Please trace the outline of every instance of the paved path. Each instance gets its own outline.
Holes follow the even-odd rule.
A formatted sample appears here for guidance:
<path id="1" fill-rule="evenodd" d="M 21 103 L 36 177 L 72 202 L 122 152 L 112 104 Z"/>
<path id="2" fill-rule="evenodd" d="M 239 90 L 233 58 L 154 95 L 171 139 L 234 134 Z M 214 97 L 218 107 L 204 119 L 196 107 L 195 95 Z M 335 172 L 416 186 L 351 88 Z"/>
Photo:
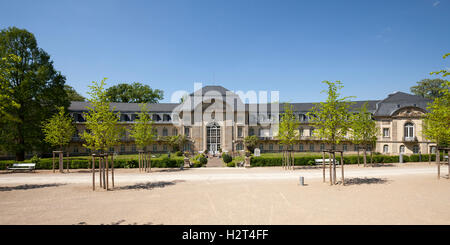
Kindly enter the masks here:
<path id="1" fill-rule="evenodd" d="M 305 183 L 310 179 L 315 179 L 322 178 L 322 169 L 318 168 L 310 169 L 284 170 L 278 167 L 252 168 L 200 168 L 180 170 L 176 169 L 157 170 L 150 173 L 139 173 L 138 170 L 122 169 L 115 170 L 115 183 L 127 183 L 182 180 L 187 181 L 246 180 L 296 180 L 301 176 L 305 177 Z M 92 175 L 88 172 L 64 174 L 54 173 L 47 171 L 39 173 L 16 173 L 0 174 L 0 185 L 21 183 L 26 184 L 55 183 L 91 183 L 92 179 Z M 367 168 L 352 166 L 345 170 L 345 177 L 378 177 L 408 175 L 433 174 L 437 174 L 436 166 L 432 165 L 424 165 L 412 167 L 381 167 L 377 168 L 367 167 Z M 441 175 L 445 177 L 448 173 L 447 166 L 441 166 Z M 340 168 L 337 171 L 337 177 L 340 181 Z M 326 176 L 328 179 L 329 175 L 327 170 Z M 98 174 L 96 174 L 96 180 L 98 180 Z"/>

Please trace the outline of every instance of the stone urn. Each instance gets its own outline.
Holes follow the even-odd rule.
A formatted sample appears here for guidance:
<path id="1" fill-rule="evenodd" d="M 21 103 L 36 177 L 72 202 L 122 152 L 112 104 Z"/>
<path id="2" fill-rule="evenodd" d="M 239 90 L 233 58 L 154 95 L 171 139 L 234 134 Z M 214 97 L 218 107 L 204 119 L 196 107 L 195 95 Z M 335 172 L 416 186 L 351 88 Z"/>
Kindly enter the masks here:
<path id="1" fill-rule="evenodd" d="M 244 167 L 249 168 L 247 167 L 251 167 L 250 162 L 250 158 L 251 157 L 247 156 L 246 155 L 244 163 Z"/>

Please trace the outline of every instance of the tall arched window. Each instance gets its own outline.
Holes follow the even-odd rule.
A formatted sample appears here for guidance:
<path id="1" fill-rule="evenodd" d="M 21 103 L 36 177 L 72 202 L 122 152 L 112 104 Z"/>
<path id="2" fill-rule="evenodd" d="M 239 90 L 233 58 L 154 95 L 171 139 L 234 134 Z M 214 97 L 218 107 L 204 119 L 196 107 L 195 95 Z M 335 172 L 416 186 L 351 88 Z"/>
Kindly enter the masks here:
<path id="1" fill-rule="evenodd" d="M 383 148 L 383 153 L 388 153 L 389 151 L 389 146 L 388 145 L 384 145 Z"/>
<path id="2" fill-rule="evenodd" d="M 405 140 L 412 139 L 414 138 L 414 125 L 411 123 L 406 123 L 404 126 L 404 134 Z"/>

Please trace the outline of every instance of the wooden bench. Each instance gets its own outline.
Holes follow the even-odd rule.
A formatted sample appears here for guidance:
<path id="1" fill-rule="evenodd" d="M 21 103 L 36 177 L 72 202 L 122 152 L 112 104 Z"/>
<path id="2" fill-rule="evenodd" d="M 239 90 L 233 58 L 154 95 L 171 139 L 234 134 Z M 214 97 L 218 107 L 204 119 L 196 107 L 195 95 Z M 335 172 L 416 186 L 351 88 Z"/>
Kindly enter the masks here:
<path id="1" fill-rule="evenodd" d="M 16 171 L 17 170 L 25 170 L 34 171 L 35 169 L 35 163 L 14 163 L 12 167 L 7 167 L 8 170 Z"/>
<path id="2" fill-rule="evenodd" d="M 315 159 L 315 164 L 318 165 L 322 165 L 323 163 L 323 159 L 321 158 L 319 159 Z M 330 163 L 330 159 L 326 158 L 325 159 L 325 163 L 328 163 L 326 164 Z M 340 164 L 339 161 L 336 161 L 336 165 L 339 165 Z"/>

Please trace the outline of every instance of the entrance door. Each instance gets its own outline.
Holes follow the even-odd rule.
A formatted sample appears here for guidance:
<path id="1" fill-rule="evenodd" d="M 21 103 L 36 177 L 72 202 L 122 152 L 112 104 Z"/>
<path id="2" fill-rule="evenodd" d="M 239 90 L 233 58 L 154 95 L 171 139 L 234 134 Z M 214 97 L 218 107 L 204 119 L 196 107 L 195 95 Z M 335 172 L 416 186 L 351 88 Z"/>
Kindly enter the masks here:
<path id="1" fill-rule="evenodd" d="M 221 143 L 220 134 L 220 127 L 217 123 L 213 122 L 214 123 L 209 124 L 206 129 L 207 131 L 207 150 L 214 154 L 217 154 L 219 149 L 220 149 L 220 141 Z"/>

